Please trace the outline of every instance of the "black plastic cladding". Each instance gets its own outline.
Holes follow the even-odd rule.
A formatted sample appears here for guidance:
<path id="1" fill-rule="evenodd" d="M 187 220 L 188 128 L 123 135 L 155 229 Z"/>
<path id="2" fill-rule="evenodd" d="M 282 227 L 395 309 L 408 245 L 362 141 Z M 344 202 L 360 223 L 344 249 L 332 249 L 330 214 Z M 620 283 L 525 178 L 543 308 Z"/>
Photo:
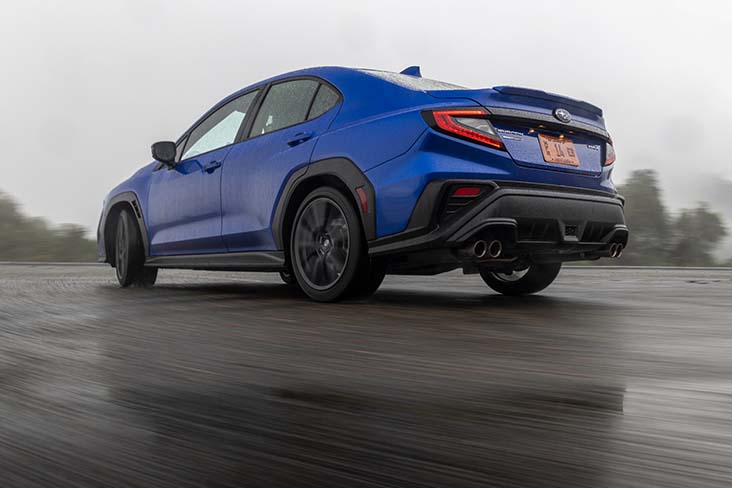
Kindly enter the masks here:
<path id="1" fill-rule="evenodd" d="M 356 191 L 358 187 L 363 187 L 367 197 L 368 205 L 368 213 L 363 214 L 357 205 L 357 213 L 361 216 L 366 240 L 370 241 L 376 239 L 375 204 L 375 193 L 373 187 L 367 178 L 353 162 L 345 158 L 333 158 L 312 163 L 293 173 L 288 179 L 276 208 L 273 220 L 273 234 L 278 249 L 284 249 L 287 236 L 283 236 L 283 228 L 284 220 L 292 195 L 300 184 L 314 177 L 321 176 L 331 176 L 339 179 L 350 190 L 352 198 L 357 204 L 360 200 Z"/>

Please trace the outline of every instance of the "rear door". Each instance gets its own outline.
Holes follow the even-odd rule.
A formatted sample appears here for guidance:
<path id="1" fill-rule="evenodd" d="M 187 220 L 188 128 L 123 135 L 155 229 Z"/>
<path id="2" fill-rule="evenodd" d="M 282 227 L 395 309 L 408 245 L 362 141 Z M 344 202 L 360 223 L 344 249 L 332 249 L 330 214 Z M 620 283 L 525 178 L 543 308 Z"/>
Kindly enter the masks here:
<path id="1" fill-rule="evenodd" d="M 269 87 L 256 116 L 247 127 L 247 139 L 233 147 L 224 164 L 222 186 L 222 235 L 229 251 L 275 250 L 276 246 L 271 226 L 275 205 L 289 175 L 298 169 L 308 164 L 318 137 L 328 129 L 340 106 L 341 96 L 335 88 L 319 80 L 310 78 L 300 78 L 276 82 Z"/>
<path id="2" fill-rule="evenodd" d="M 179 160 L 173 168 L 162 166 L 151 176 L 148 201 L 148 221 L 151 256 L 166 255 L 226 252 L 226 248 L 221 235 L 221 168 L 244 122 L 249 107 L 256 96 L 256 91 L 241 96 L 225 104 L 193 128 L 179 145 Z"/>

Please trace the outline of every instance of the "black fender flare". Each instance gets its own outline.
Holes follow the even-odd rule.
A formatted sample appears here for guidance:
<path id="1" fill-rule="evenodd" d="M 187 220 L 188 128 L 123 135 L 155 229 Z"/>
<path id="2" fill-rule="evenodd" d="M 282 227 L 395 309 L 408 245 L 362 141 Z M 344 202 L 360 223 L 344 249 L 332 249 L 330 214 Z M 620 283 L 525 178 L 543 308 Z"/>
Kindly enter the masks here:
<path id="1" fill-rule="evenodd" d="M 113 209 L 122 203 L 126 203 L 132 209 L 140 231 L 144 247 L 145 257 L 149 257 L 149 242 L 145 223 L 138 197 L 133 191 L 126 191 L 116 195 L 109 200 L 106 204 L 100 219 L 98 234 L 99 247 L 104 250 L 104 256 L 100 255 L 99 261 L 113 264 L 112 257 L 108 255 L 107 251 L 109 248 L 106 240 L 107 232 L 106 225 Z"/>
<path id="2" fill-rule="evenodd" d="M 321 160 L 310 164 L 292 173 L 286 182 L 274 212 L 272 229 L 277 249 L 284 250 L 287 238 L 284 234 L 284 226 L 287 210 L 293 197 L 300 186 L 313 178 L 324 176 L 328 176 L 336 178 L 348 188 L 354 201 L 357 205 L 357 211 L 361 218 L 365 235 L 367 242 L 376 239 L 375 192 L 373 186 L 364 173 L 350 159 L 339 157 Z M 368 211 L 364 213 L 359 207 L 360 198 L 357 192 L 359 188 L 363 189 L 367 199 Z"/>

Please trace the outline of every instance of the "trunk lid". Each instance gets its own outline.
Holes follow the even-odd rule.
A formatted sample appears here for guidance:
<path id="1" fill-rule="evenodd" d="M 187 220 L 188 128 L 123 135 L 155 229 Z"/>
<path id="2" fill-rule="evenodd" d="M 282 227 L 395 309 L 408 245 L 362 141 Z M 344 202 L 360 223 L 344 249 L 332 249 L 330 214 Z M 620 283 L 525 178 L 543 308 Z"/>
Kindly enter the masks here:
<path id="1" fill-rule="evenodd" d="M 503 140 L 507 150 L 516 163 L 523 166 L 596 175 L 601 174 L 605 153 L 605 142 L 609 139 L 605 127 L 602 110 L 590 103 L 538 90 L 506 86 L 499 86 L 491 89 L 437 90 L 428 92 L 434 97 L 444 99 L 468 99 L 485 107 L 491 114 L 491 121 Z M 560 150 L 574 150 L 579 161 L 577 166 L 547 161 L 541 145 L 560 138 L 566 141 L 571 141 L 572 145 L 563 145 Z M 571 115 L 571 122 L 561 121 L 555 113 L 559 109 L 563 109 Z"/>

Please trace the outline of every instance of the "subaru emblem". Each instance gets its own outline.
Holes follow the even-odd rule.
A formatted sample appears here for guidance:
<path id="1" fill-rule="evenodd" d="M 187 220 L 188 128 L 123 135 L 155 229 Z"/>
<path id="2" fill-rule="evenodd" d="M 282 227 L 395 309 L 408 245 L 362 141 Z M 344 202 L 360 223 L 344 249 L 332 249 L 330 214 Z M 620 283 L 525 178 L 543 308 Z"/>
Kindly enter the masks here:
<path id="1" fill-rule="evenodd" d="M 568 123 L 572 121 L 572 116 L 569 111 L 563 108 L 558 108 L 554 110 L 554 116 L 560 121 L 564 123 Z"/>

